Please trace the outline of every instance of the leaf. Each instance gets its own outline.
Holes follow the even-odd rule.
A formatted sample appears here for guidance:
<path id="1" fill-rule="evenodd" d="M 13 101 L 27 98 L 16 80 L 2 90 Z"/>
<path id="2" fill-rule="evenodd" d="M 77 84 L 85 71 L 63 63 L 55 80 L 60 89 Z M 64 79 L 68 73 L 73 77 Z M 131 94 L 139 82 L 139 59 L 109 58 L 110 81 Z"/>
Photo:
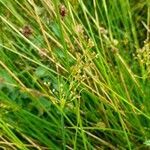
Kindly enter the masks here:
<path id="1" fill-rule="evenodd" d="M 103 122 L 101 121 L 97 123 L 96 126 L 100 128 L 106 128 L 106 124 Z"/>
<path id="2" fill-rule="evenodd" d="M 16 84 L 15 80 L 9 75 L 7 71 L 1 68 L 0 69 L 0 91 L 4 86 L 5 88 L 7 84 L 6 83 L 12 84 Z M 9 86 L 7 86 L 9 89 L 10 91 L 12 89 L 13 91 L 13 87 Z"/>
<path id="3" fill-rule="evenodd" d="M 43 77 L 47 76 L 48 75 L 48 71 L 44 68 L 42 67 L 38 67 L 35 72 L 35 75 L 40 78 Z"/>
<path id="4" fill-rule="evenodd" d="M 59 39 L 61 34 L 60 31 L 58 24 L 55 23 L 51 25 L 52 30 L 55 35 L 56 35 Z"/>
<path id="5" fill-rule="evenodd" d="M 144 142 L 145 145 L 150 146 L 150 140 L 148 140 Z"/>
<path id="6" fill-rule="evenodd" d="M 15 82 L 13 78 L 9 75 L 7 71 L 1 68 L 0 69 L 0 77 L 2 81 L 2 78 L 4 82 L 7 82 L 13 84 Z"/>

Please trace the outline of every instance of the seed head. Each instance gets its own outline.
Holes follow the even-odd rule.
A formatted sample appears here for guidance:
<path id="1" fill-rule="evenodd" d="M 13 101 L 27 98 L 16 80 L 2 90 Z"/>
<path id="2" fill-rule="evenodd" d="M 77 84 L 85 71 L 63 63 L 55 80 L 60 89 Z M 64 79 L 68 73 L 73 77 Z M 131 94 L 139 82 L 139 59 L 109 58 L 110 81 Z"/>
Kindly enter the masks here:
<path id="1" fill-rule="evenodd" d="M 25 25 L 21 30 L 21 32 L 26 38 L 30 38 L 28 37 L 33 33 L 32 29 L 29 25 Z"/>
<path id="2" fill-rule="evenodd" d="M 60 5 L 60 9 L 59 12 L 60 10 L 60 15 L 63 17 L 65 17 L 67 13 L 67 9 L 66 9 L 65 5 Z"/>

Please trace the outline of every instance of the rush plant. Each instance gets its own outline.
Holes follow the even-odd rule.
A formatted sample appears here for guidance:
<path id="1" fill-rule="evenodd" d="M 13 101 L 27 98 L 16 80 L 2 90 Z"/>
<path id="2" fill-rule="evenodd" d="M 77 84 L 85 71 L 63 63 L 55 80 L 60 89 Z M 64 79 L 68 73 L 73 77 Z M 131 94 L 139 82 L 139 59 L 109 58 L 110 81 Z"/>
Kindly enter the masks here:
<path id="1" fill-rule="evenodd" d="M 0 149 L 41 150 L 101 150 L 105 149 L 120 150 L 145 149 L 149 148 L 150 132 L 150 48 L 150 4 L 149 0 L 130 0 L 87 0 L 65 0 L 61 1 L 57 0 L 0 0 Z"/>

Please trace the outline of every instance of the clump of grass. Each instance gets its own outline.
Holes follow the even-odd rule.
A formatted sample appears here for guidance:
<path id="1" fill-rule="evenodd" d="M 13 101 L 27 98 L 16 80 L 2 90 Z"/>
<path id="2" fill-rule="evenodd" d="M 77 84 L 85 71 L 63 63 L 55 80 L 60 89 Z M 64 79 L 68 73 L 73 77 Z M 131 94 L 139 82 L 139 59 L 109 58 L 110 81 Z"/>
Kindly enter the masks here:
<path id="1" fill-rule="evenodd" d="M 149 90 L 150 86 L 149 77 L 149 22 L 150 18 L 149 5 L 149 1 L 142 1 L 139 5 L 135 1 L 129 2 L 128 0 L 108 1 L 102 0 L 101 4 L 96 0 L 85 2 L 81 0 L 75 1 L 41 0 L 21 1 L 17 0 L 13 1 L 0 0 L 0 18 L 1 22 L 0 49 L 0 140 L 0 147 L 8 149 L 24 149 L 22 150 L 35 149 L 43 150 L 50 149 L 83 149 L 87 150 L 92 149 L 145 149 L 150 137 L 149 130 L 150 112 L 148 102 L 150 97 Z M 143 39 L 147 41 L 143 47 Z M 147 33 L 142 35 L 141 31 Z M 142 15 L 137 14 L 142 11 Z M 145 7 L 144 11 L 140 10 Z"/>

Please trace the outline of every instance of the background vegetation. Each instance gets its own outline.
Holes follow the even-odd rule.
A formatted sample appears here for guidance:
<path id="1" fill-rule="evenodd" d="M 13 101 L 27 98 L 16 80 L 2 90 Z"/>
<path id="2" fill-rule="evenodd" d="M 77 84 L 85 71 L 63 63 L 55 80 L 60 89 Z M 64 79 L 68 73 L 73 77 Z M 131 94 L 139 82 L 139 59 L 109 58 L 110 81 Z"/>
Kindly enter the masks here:
<path id="1" fill-rule="evenodd" d="M 22 150 L 47 150 L 73 150 L 99 150 L 110 149 L 115 150 L 148 149 L 150 145 L 150 62 L 150 43 L 149 39 L 150 29 L 150 0 L 144 0 L 61 0 L 0 0 L 0 149 L 13 150 L 19 149 Z"/>

